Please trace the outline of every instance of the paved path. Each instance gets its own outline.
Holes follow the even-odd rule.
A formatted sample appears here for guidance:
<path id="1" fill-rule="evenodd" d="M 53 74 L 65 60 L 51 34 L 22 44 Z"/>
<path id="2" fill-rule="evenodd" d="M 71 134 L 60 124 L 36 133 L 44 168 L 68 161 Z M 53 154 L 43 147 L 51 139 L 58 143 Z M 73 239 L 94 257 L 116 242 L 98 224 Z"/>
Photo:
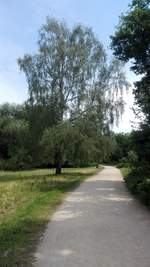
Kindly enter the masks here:
<path id="1" fill-rule="evenodd" d="M 92 177 L 85 182 L 69 196 L 66 200 L 58 209 L 48 227 L 44 237 L 35 256 L 36 260 L 35 266 L 38 267 L 150 267 L 150 212 L 129 194 L 125 186 L 120 173 L 116 168 L 111 167 L 107 167 L 100 173 Z"/>

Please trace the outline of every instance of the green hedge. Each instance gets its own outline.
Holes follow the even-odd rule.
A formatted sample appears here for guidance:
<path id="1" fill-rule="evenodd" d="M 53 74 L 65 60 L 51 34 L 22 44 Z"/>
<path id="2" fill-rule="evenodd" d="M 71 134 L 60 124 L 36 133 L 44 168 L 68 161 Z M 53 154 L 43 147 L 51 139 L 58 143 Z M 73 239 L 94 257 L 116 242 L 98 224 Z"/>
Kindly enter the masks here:
<path id="1" fill-rule="evenodd" d="M 145 170 L 143 170 L 140 168 L 136 169 L 128 168 L 121 168 L 122 174 L 123 172 L 124 179 L 127 185 L 127 186 L 131 192 L 135 194 L 142 202 L 150 207 L 150 173 L 145 172 Z"/>

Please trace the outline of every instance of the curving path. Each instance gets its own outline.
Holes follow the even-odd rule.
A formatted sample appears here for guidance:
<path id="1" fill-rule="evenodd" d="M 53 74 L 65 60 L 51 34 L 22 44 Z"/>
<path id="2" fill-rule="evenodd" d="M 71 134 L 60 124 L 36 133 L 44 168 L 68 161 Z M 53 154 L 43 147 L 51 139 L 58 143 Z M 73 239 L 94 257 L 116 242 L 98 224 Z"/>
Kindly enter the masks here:
<path id="1" fill-rule="evenodd" d="M 106 167 L 103 171 L 84 182 L 73 192 L 69 196 L 61 206 L 57 210 L 48 226 L 42 241 L 35 256 L 35 267 L 150 267 L 150 212 L 129 194 L 125 186 L 120 171 L 113 167 Z"/>

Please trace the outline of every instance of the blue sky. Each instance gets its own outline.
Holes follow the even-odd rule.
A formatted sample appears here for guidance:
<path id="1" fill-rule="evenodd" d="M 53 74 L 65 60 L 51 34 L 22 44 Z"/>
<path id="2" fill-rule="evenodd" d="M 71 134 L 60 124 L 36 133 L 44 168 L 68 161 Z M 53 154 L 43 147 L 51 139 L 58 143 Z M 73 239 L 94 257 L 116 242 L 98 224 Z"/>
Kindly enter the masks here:
<path id="1" fill-rule="evenodd" d="M 17 58 L 22 56 L 26 53 L 31 53 L 35 51 L 37 47 L 38 31 L 41 26 L 45 21 L 46 16 L 55 17 L 59 19 L 63 19 L 71 26 L 79 22 L 92 27 L 94 31 L 97 35 L 110 55 L 111 53 L 109 49 L 110 41 L 110 35 L 114 33 L 115 27 L 118 23 L 120 14 L 126 11 L 130 0 L 21 0 L 0 0 L 0 35 L 1 39 L 0 46 L 0 103 L 9 102 L 22 103 L 27 97 L 27 86 L 24 75 L 20 73 L 17 63 Z M 128 104 L 127 105 L 125 115 L 123 116 L 123 120 L 116 131 L 129 131 L 131 128 L 130 120 L 134 120 L 134 117 L 130 109 L 133 103 L 133 98 L 131 93 L 125 96 Z M 126 66 L 128 79 L 130 82 L 134 81 L 135 77 Z"/>

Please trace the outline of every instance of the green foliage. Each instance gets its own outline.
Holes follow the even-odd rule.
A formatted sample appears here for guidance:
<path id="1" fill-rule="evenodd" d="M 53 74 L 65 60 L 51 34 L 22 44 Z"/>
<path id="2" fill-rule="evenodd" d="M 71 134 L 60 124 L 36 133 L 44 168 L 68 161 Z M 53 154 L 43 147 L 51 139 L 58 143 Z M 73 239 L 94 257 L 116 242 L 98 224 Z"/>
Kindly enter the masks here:
<path id="1" fill-rule="evenodd" d="M 136 166 L 138 163 L 138 156 L 136 152 L 132 150 L 131 149 L 128 153 L 128 161 L 131 165 L 132 166 Z"/>
<path id="2" fill-rule="evenodd" d="M 131 138 L 131 134 L 127 133 L 128 134 L 122 133 L 118 133 L 120 134 L 115 134 L 114 137 L 114 142 L 115 148 L 112 154 L 111 158 L 112 162 L 120 163 L 124 163 L 128 162 L 128 154 L 131 149 L 133 149 Z"/>
<path id="3" fill-rule="evenodd" d="M 134 7 L 142 9 L 147 8 L 149 8 L 150 2 L 150 0 L 132 0 L 132 4 L 129 6 L 132 8 L 136 8 Z"/>
<path id="4" fill-rule="evenodd" d="M 147 179 L 146 179 L 142 182 L 137 185 L 137 193 L 142 201 L 146 204 L 150 206 L 150 178 L 149 178 Z"/>
<path id="5" fill-rule="evenodd" d="M 41 163 L 42 148 L 45 152 L 44 160 L 47 156 L 46 162 L 50 162 L 56 165 L 57 173 L 60 173 L 62 164 L 66 162 L 70 164 L 81 165 L 87 164 L 92 162 L 94 157 L 92 155 L 106 159 L 108 156 L 111 147 L 109 138 L 103 137 L 109 134 L 111 125 L 118 120 L 124 109 L 124 104 L 122 96 L 123 89 L 129 87 L 122 69 L 123 65 L 117 59 L 108 64 L 103 46 L 95 35 L 92 29 L 81 25 L 77 25 L 71 29 L 63 22 L 48 18 L 45 25 L 43 25 L 40 31 L 38 44 L 39 48 L 37 53 L 33 55 L 25 55 L 22 59 L 18 59 L 20 69 L 25 73 L 28 84 L 29 98 L 26 105 L 29 123 L 30 143 L 31 148 L 30 153 L 36 164 Z M 95 143 L 99 138 L 104 141 L 102 146 L 96 147 Z M 103 151 L 98 153 L 98 148 Z"/>
<path id="6" fill-rule="evenodd" d="M 139 74 L 143 74 L 148 73 L 149 67 L 150 67 L 149 62 L 150 50 L 149 52 L 150 35 L 149 37 L 150 25 L 150 12 L 149 5 L 150 1 L 144 0 L 142 1 L 133 1 L 127 14 L 121 16 L 119 25 L 116 31 L 114 36 L 110 38 L 112 38 L 112 48 L 114 49 L 114 53 L 118 58 L 122 60 L 127 61 L 134 58 L 134 63 L 132 68 L 135 72 Z"/>
<path id="7" fill-rule="evenodd" d="M 135 87 L 133 91 L 135 96 L 135 102 L 137 106 L 135 110 L 137 116 L 142 112 L 142 120 L 140 124 L 140 130 L 134 132 L 132 137 L 135 138 L 134 143 L 134 148 L 138 155 L 140 164 L 143 164 L 143 162 L 147 162 L 147 167 L 150 162 L 150 104 L 150 41 L 150 0 L 133 0 L 130 6 L 129 5 L 129 10 L 126 14 L 121 16 L 120 21 L 114 36 L 110 38 L 112 38 L 112 47 L 114 51 L 114 55 L 118 58 L 125 62 L 132 60 L 132 65 L 131 69 L 137 74 L 142 75 L 140 80 L 135 83 Z"/>
<path id="8" fill-rule="evenodd" d="M 41 145 L 43 149 L 44 153 L 44 162 L 46 159 L 47 163 L 57 164 L 61 164 L 61 165 L 66 162 L 68 157 L 68 152 L 70 156 L 70 159 L 72 156 L 75 138 L 75 134 L 74 130 L 69 123 L 66 122 L 45 130 L 45 131 L 42 138 Z"/>
<path id="9" fill-rule="evenodd" d="M 79 127 L 79 125 L 72 125 L 68 122 L 64 122 L 52 128 L 48 129 L 45 130 L 41 143 L 44 153 L 44 162 L 46 159 L 47 163 L 51 163 L 56 165 L 59 164 L 62 166 L 62 164 L 66 164 L 72 166 L 81 166 L 89 164 L 93 160 L 95 149 L 95 143 L 93 139 L 94 136 L 89 135 L 89 132 L 85 133 L 83 128 Z"/>
<path id="10" fill-rule="evenodd" d="M 103 46 L 96 36 L 91 28 L 80 25 L 69 28 L 64 22 L 60 22 L 55 19 L 47 18 L 46 22 L 42 27 L 39 33 L 38 50 L 34 55 L 26 55 L 18 60 L 19 67 L 25 74 L 28 85 L 28 98 L 25 104 L 21 106 L 17 106 L 6 104 L 0 107 L 0 169 L 21 169 L 55 165 L 57 174 L 61 172 L 62 165 L 65 164 L 71 166 L 84 166 L 94 162 L 97 164 L 101 161 L 109 161 L 114 146 L 114 142 L 110 131 L 111 126 L 118 121 L 124 109 L 123 90 L 128 87 L 123 68 L 123 64 L 115 59 L 108 63 L 106 54 Z"/>
<path id="11" fill-rule="evenodd" d="M 142 129 L 141 130 L 133 131 L 131 135 L 131 139 L 133 148 L 137 154 L 139 159 L 139 163 L 140 165 L 145 167 L 145 169 L 150 169 L 149 165 L 150 155 L 150 131 L 149 127 L 145 126 L 147 127 L 142 127 Z"/>
<path id="12" fill-rule="evenodd" d="M 119 163 L 115 166 L 120 169 L 121 168 L 126 168 L 130 167 L 130 164 L 128 163 L 126 158 L 122 158 L 125 160 L 121 160 L 121 163 Z"/>
<path id="13" fill-rule="evenodd" d="M 28 140 L 29 129 L 28 128 L 28 123 L 26 119 L 25 114 L 24 106 L 18 106 L 6 104 L 0 106 L 0 168 L 3 169 L 10 169 L 27 168 L 28 166 L 29 161 L 30 157 L 28 154 L 27 144 Z"/>
<path id="14" fill-rule="evenodd" d="M 114 152 L 116 147 L 114 146 L 116 145 L 113 136 L 109 135 L 109 136 L 104 135 L 104 137 L 102 134 L 101 136 L 97 136 L 97 139 L 95 145 L 96 143 L 96 157 L 95 159 L 97 163 L 106 162 L 104 163 L 109 163 L 111 162 L 111 158 Z"/>
<path id="15" fill-rule="evenodd" d="M 119 91 L 123 91 L 124 87 L 128 87 L 122 68 L 122 64 L 115 60 L 108 64 L 106 58 L 106 54 L 102 45 L 95 35 L 91 28 L 86 27 L 79 25 L 75 26 L 73 29 L 69 29 L 66 24 L 53 19 L 48 18 L 46 24 L 40 29 L 39 43 L 39 49 L 37 54 L 33 55 L 25 55 L 23 59 L 19 59 L 18 61 L 20 68 L 25 74 L 27 78 L 29 93 L 28 103 L 30 106 L 31 110 L 36 111 L 40 110 L 39 114 L 45 113 L 49 114 L 49 120 L 39 117 L 39 124 L 46 122 L 45 127 L 51 126 L 63 121 L 65 117 L 73 119 L 81 116 L 90 109 L 93 109 L 93 116 L 99 112 L 99 119 L 101 119 L 101 125 L 104 124 L 104 120 L 109 124 L 114 122 L 114 116 L 118 118 L 118 114 L 123 111 L 123 101 L 121 97 L 115 97 Z M 31 123 L 34 124 L 34 119 Z"/>
<path id="16" fill-rule="evenodd" d="M 61 122 L 66 113 L 73 114 L 75 110 L 79 112 L 88 92 L 89 88 L 94 86 L 99 79 L 99 73 L 101 73 L 101 69 L 105 67 L 106 57 L 103 47 L 90 28 L 87 28 L 80 25 L 75 26 L 71 31 L 65 23 L 61 23 L 54 19 L 47 19 L 46 24 L 40 29 L 39 44 L 39 50 L 37 54 L 32 56 L 30 55 L 25 55 L 23 59 L 18 60 L 20 67 L 25 73 L 27 78 L 29 90 L 29 102 L 31 106 L 49 107 L 50 115 L 53 115 L 54 124 L 57 122 Z"/>
<path id="17" fill-rule="evenodd" d="M 117 163 L 117 167 L 119 168 L 128 167 L 132 167 L 130 168 L 141 166 L 147 170 L 149 169 L 148 160 L 150 148 L 149 150 L 149 136 L 147 131 L 146 131 L 144 136 L 144 130 L 141 135 L 141 131 L 140 130 L 138 131 L 133 131 L 129 134 L 115 134 L 114 136 L 115 144 L 115 148 L 112 154 L 111 158 L 112 162 Z M 148 138 L 146 143 L 146 138 Z"/>
<path id="18" fill-rule="evenodd" d="M 132 192 L 145 204 L 149 206 L 150 206 L 150 173 L 146 172 L 144 168 L 138 168 L 134 169 L 130 167 L 122 167 L 121 170 L 124 176 L 125 181 L 129 189 Z"/>
<path id="19" fill-rule="evenodd" d="M 137 186 L 141 183 L 142 183 L 143 178 L 141 173 L 140 173 L 136 170 L 133 171 L 128 173 L 130 174 L 126 176 L 125 179 L 125 180 L 127 184 L 129 189 L 134 193 L 138 192 L 137 191 Z M 132 170 L 130 169 L 129 169 L 130 171 Z"/>

